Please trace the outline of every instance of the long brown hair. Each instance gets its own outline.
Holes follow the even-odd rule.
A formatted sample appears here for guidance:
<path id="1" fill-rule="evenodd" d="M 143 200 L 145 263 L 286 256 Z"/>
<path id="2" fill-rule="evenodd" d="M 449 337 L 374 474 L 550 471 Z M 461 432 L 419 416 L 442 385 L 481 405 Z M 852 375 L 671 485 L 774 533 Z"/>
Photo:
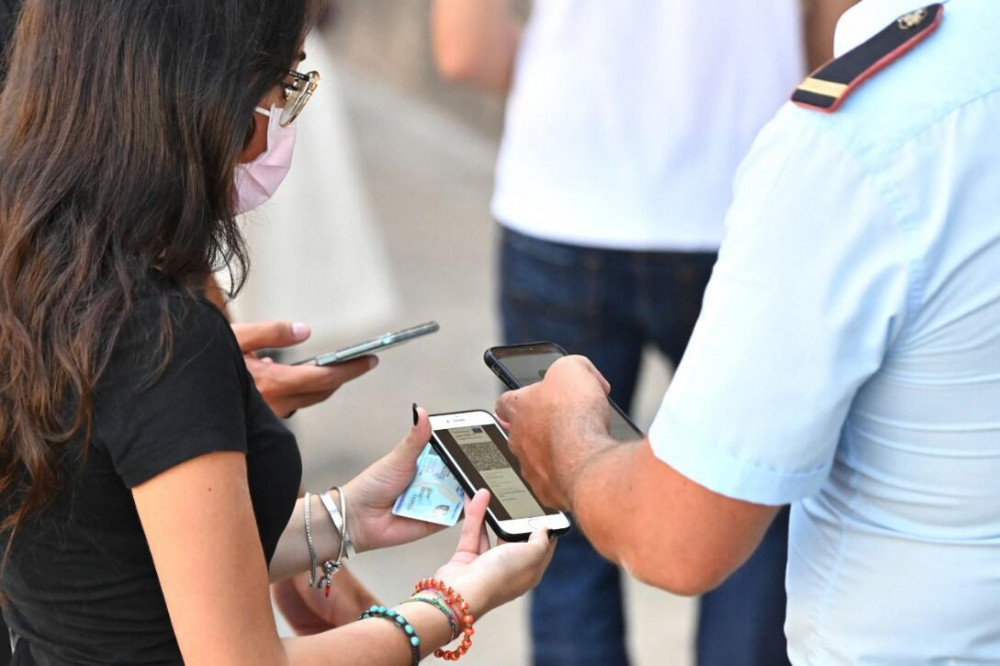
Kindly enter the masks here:
<path id="1" fill-rule="evenodd" d="M 254 106 L 284 75 L 295 58 L 311 16 L 310 0 L 27 0 L 13 39 L 6 82 L 0 96 L 0 494 L 10 508 L 0 523 L 0 531 L 12 533 L 25 515 L 42 508 L 66 476 L 65 452 L 71 442 L 87 441 L 92 415 L 92 396 L 132 309 L 135 293 L 154 269 L 191 295 L 201 288 L 213 270 L 228 266 L 240 282 L 248 263 L 234 215 L 233 173 L 252 124 Z M 168 354 L 171 331 L 168 300 L 164 295 L 160 333 L 162 363 Z"/>

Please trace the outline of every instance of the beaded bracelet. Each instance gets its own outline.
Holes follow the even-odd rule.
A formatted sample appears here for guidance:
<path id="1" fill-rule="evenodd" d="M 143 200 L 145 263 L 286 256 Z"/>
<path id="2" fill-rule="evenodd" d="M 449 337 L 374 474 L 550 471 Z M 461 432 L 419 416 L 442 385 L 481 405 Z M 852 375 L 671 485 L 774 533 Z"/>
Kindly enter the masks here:
<path id="1" fill-rule="evenodd" d="M 458 626 L 455 611 L 442 601 L 443 597 L 440 597 L 436 590 L 429 590 L 418 593 L 411 597 L 404 603 L 413 602 L 419 602 L 428 604 L 433 606 L 442 612 L 447 618 L 451 631 L 451 635 L 449 641 L 454 641 L 461 633 Z M 434 594 L 425 596 L 425 593 L 433 593 Z"/>
<path id="2" fill-rule="evenodd" d="M 399 613 L 384 606 L 373 605 L 359 617 L 360 620 L 376 617 L 382 618 L 390 621 L 402 630 L 406 636 L 412 652 L 412 666 L 418 666 L 420 659 L 420 640 L 411 624 Z"/>
<path id="3" fill-rule="evenodd" d="M 456 610 L 460 619 L 464 636 L 460 646 L 455 651 L 447 651 L 439 648 L 435 650 L 434 655 L 439 658 L 450 661 L 456 661 L 466 654 L 472 645 L 472 637 L 475 632 L 473 626 L 475 619 L 471 612 L 468 604 L 457 591 L 440 580 L 429 578 L 425 578 L 417 583 L 414 589 L 414 595 L 426 590 L 437 590 L 444 595 L 445 603 Z"/>

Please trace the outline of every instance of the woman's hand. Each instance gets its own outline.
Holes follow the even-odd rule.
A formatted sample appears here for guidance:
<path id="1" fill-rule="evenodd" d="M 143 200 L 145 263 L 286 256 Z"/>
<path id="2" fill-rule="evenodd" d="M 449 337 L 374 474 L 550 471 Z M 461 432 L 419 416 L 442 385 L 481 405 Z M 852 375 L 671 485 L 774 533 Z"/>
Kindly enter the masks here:
<path id="1" fill-rule="evenodd" d="M 344 486 L 344 491 L 348 501 L 348 530 L 358 552 L 408 543 L 440 531 L 442 526 L 392 515 L 392 508 L 397 498 L 415 477 L 417 459 L 431 437 L 430 420 L 425 410 L 413 406 L 417 421 L 407 436 L 390 452 Z"/>
<path id="2" fill-rule="evenodd" d="M 491 497 L 489 491 L 480 490 L 466 506 L 464 523 L 458 546 L 450 561 L 436 572 L 435 577 L 451 586 L 462 595 L 477 618 L 489 611 L 526 593 L 538 584 L 554 553 L 556 543 L 549 539 L 547 529 L 533 533 L 526 543 L 501 543 L 492 549 L 483 519 Z"/>
<path id="3" fill-rule="evenodd" d="M 232 324 L 233 331 L 244 354 L 246 364 L 262 397 L 279 417 L 286 418 L 299 409 L 311 406 L 326 400 L 345 383 L 355 379 L 377 366 L 378 360 L 375 356 L 366 356 L 347 362 L 325 367 L 306 365 L 288 365 L 275 362 L 271 359 L 258 357 L 257 352 L 262 349 L 285 348 L 301 343 L 310 337 L 310 328 L 305 324 L 274 321 L 236 324 Z"/>

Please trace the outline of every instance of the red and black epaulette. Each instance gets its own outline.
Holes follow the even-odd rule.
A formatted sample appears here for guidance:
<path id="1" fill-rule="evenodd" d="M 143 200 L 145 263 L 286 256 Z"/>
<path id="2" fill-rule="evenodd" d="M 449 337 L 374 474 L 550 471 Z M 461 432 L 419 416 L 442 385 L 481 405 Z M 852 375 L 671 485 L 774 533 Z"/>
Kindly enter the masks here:
<path id="1" fill-rule="evenodd" d="M 901 16 L 889 26 L 864 43 L 821 67 L 800 84 L 791 98 L 794 103 L 808 109 L 829 113 L 836 111 L 852 92 L 866 80 L 910 50 L 933 32 L 941 23 L 944 12 L 944 4 L 937 3 Z"/>

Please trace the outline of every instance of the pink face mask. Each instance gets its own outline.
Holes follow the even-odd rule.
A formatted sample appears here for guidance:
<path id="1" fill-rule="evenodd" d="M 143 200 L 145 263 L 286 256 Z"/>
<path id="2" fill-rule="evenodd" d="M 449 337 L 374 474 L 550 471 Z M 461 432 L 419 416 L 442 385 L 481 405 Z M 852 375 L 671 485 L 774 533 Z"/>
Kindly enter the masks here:
<path id="1" fill-rule="evenodd" d="M 243 214 L 261 205 L 273 196 L 285 178 L 291 166 L 296 134 L 294 123 L 284 128 L 280 124 L 281 108 L 275 105 L 270 111 L 257 107 L 256 112 L 269 117 L 267 137 L 267 149 L 252 162 L 236 165 L 235 180 L 237 196 L 237 214 Z"/>

